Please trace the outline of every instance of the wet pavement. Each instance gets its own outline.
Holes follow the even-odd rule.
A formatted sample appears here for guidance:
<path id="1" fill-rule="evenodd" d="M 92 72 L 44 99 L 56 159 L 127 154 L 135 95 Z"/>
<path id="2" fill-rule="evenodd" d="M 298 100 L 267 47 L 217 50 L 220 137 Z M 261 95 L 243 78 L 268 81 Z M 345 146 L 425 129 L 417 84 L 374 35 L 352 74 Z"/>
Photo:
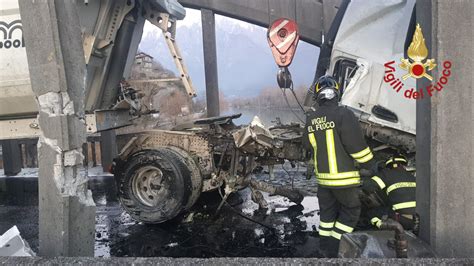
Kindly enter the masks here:
<path id="1" fill-rule="evenodd" d="M 190 211 L 171 221 L 157 225 L 148 225 L 135 222 L 120 206 L 117 200 L 114 180 L 111 175 L 96 175 L 97 171 L 89 171 L 94 174 L 88 182 L 97 206 L 96 223 L 95 257 L 147 257 L 156 256 L 179 257 L 312 257 L 321 257 L 317 249 L 319 240 L 312 230 L 319 224 L 318 207 L 316 195 L 316 185 L 314 180 L 309 181 L 304 178 L 305 168 L 293 169 L 288 165 L 284 170 L 275 166 L 275 179 L 269 180 L 268 174 L 260 174 L 254 178 L 275 183 L 300 188 L 305 197 L 301 205 L 297 205 L 284 198 L 263 193 L 270 206 L 268 210 L 259 210 L 258 205 L 251 200 L 249 189 L 241 190 L 229 199 L 229 205 L 225 205 L 216 216 L 216 210 L 221 198 L 217 192 L 203 193 L 200 199 Z M 14 225 L 17 225 L 23 237 L 27 240 L 34 251 L 38 252 L 38 234 L 37 179 L 32 171 L 17 177 L 0 177 L 0 235 Z"/>

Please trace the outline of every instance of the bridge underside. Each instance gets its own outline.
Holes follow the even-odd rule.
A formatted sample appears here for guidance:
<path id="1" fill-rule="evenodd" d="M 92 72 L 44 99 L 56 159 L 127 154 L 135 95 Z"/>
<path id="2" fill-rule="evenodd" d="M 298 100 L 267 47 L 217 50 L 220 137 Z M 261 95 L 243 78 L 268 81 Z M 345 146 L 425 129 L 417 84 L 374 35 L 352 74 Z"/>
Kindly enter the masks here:
<path id="1" fill-rule="evenodd" d="M 327 34 L 340 5 L 342 0 L 241 0 L 237 1 L 233 0 L 178 0 L 185 7 L 197 9 L 207 9 L 212 11 L 217 14 L 241 20 L 264 27 L 268 27 L 273 21 L 279 18 L 284 17 L 295 20 L 298 24 L 300 32 L 301 39 L 316 46 L 320 47 L 322 43 L 322 34 Z"/>

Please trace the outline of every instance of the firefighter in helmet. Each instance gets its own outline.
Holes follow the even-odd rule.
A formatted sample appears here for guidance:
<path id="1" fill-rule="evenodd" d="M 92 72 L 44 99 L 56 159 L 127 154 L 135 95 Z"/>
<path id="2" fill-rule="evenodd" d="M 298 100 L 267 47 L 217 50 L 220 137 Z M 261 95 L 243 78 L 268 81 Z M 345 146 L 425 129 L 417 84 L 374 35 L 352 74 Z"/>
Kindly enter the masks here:
<path id="1" fill-rule="evenodd" d="M 416 180 L 414 176 L 406 170 L 407 160 L 404 156 L 397 154 L 391 157 L 386 161 L 385 166 L 377 175 L 363 181 L 362 189 L 368 194 L 380 192 L 382 200 L 384 204 L 382 206 L 368 210 L 367 214 L 371 224 L 376 227 L 380 228 L 383 222 L 388 218 L 398 221 L 406 230 L 413 230 L 417 235 L 418 227 L 418 217 L 415 212 L 416 204 Z"/>
<path id="2" fill-rule="evenodd" d="M 312 88 L 318 107 L 309 112 L 307 116 L 305 133 L 303 141 L 312 154 L 314 163 L 314 170 L 318 185 L 318 198 L 320 209 L 320 222 L 319 226 L 320 244 L 320 249 L 324 256 L 337 257 L 339 242 L 343 234 L 352 232 L 358 221 L 361 208 L 359 197 L 360 189 L 360 174 L 356 164 L 366 169 L 372 169 L 374 164 L 373 155 L 364 138 L 358 120 L 352 111 L 345 107 L 339 106 L 340 92 L 339 85 L 332 76 L 321 76 Z"/>

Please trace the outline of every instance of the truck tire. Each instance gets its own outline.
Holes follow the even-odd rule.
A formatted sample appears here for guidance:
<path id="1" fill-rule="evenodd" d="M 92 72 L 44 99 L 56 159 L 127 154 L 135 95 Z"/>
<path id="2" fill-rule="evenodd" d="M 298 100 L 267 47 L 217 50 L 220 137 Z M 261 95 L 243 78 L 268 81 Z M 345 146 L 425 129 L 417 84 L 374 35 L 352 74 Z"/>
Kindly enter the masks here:
<path id="1" fill-rule="evenodd" d="M 202 179 L 193 160 L 185 157 L 187 153 L 183 151 L 179 152 L 172 149 L 164 148 L 159 148 L 155 150 L 143 150 L 136 153 L 129 157 L 123 167 L 123 173 L 116 173 L 118 187 L 119 201 L 127 213 L 135 220 L 146 223 L 161 223 L 174 218 L 181 213 L 189 209 L 195 203 L 202 189 Z"/>

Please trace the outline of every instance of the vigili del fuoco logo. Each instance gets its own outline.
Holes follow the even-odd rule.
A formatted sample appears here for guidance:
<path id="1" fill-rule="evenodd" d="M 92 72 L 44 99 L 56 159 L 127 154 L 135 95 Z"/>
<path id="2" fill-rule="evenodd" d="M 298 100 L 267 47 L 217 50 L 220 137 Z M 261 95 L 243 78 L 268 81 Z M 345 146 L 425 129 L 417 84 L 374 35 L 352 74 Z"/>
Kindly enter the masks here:
<path id="1" fill-rule="evenodd" d="M 433 96 L 435 91 L 441 91 L 448 82 L 451 72 L 452 65 L 450 61 L 444 61 L 442 65 L 443 69 L 442 74 L 438 81 L 418 90 L 414 88 L 404 89 L 404 83 L 400 80 L 405 80 L 409 78 L 418 79 L 425 78 L 433 82 L 433 78 L 429 72 L 437 67 L 434 59 L 426 59 L 428 56 L 428 50 L 426 46 L 421 27 L 417 23 L 412 41 L 408 48 L 407 52 L 408 58 L 402 58 L 399 67 L 407 72 L 400 78 L 395 78 L 395 61 L 391 61 L 384 64 L 385 70 L 384 82 L 388 83 L 398 94 L 403 89 L 403 96 L 410 99 L 421 99 L 425 97 L 425 95 Z"/>

